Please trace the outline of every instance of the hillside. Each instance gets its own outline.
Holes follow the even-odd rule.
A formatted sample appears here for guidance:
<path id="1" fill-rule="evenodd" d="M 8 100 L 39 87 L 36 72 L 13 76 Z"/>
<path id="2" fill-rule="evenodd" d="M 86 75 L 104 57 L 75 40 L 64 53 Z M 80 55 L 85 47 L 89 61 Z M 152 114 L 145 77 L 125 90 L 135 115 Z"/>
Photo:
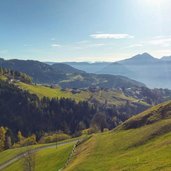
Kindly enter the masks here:
<path id="1" fill-rule="evenodd" d="M 39 98 L 47 97 L 51 99 L 52 98 L 70 98 L 77 101 L 77 102 L 82 101 L 88 101 L 90 105 L 95 105 L 100 108 L 100 110 L 104 112 L 107 116 L 108 120 L 109 121 L 116 116 L 118 121 L 117 122 L 118 125 L 120 121 L 123 121 L 133 115 L 145 110 L 146 109 L 153 105 L 156 105 L 167 100 L 171 100 L 171 91 L 166 89 L 149 89 L 144 87 L 140 88 L 126 89 L 122 90 L 112 89 L 90 89 L 92 88 L 86 89 L 61 89 L 58 87 L 48 87 L 48 86 L 28 84 L 20 82 L 17 82 L 16 85 L 20 88 L 28 91 L 32 94 L 36 94 Z"/>
<path id="2" fill-rule="evenodd" d="M 112 101 L 112 97 L 109 98 L 110 103 L 106 106 L 105 103 L 106 103 L 103 99 L 99 99 L 99 102 L 92 98 L 92 100 L 82 101 L 86 100 L 84 94 L 86 95 L 86 92 L 83 91 L 80 95 L 75 95 L 68 91 L 68 97 L 74 97 L 77 102 L 72 99 L 66 99 L 67 95 L 62 91 L 58 89 L 58 92 L 54 93 L 57 90 L 46 87 L 29 85 L 24 83 L 17 82 L 16 84 L 27 86 L 25 88 L 30 88 L 30 93 L 32 90 L 32 94 L 17 87 L 12 83 L 0 80 L 0 109 L 1 113 L 0 118 L 0 126 L 8 127 L 11 131 L 15 138 L 19 130 L 26 136 L 34 133 L 39 137 L 44 132 L 50 132 L 58 130 L 61 130 L 70 134 L 75 134 L 80 132 L 81 130 L 86 129 L 91 127 L 92 122 L 98 125 L 98 121 L 94 120 L 98 116 L 97 109 L 105 116 L 104 119 L 105 125 L 110 129 L 116 126 L 119 122 L 123 121 L 132 115 L 149 107 L 149 105 L 143 102 L 136 102 L 136 99 L 126 97 L 120 94 L 115 94 L 115 98 L 119 98 L 112 102 L 115 104 L 110 104 Z M 128 100 L 132 104 L 128 108 Z M 37 92 L 39 92 L 39 98 L 36 96 Z M 125 113 L 121 112 L 127 107 Z M 100 93 L 104 96 L 107 92 Z M 99 96 L 94 95 L 98 100 Z M 48 94 L 48 99 L 44 93 Z M 115 111 L 117 105 L 117 114 Z M 115 122 L 111 121 L 115 118 Z M 15 141 L 14 137 L 13 141 Z"/>
<path id="3" fill-rule="evenodd" d="M 5 60 L 1 58 L 0 61 L 0 67 L 1 67 L 14 70 L 25 73 L 32 77 L 34 83 L 38 83 L 52 85 L 58 85 L 64 88 L 81 88 L 96 87 L 107 88 L 111 88 L 126 87 L 124 88 L 133 87 L 141 87 L 145 86 L 144 84 L 126 77 L 121 76 L 103 75 L 89 74 L 74 68 L 66 64 L 60 64 L 62 63 L 50 65 L 38 61 L 28 60 Z"/>
<path id="4" fill-rule="evenodd" d="M 166 102 L 150 109 L 136 116 L 131 118 L 116 129 L 110 132 L 99 134 L 94 135 L 91 139 L 78 147 L 73 159 L 67 167 L 66 171 L 92 170 L 107 171 L 135 170 L 136 171 L 149 171 L 153 170 L 158 171 L 169 171 L 171 168 L 170 154 L 171 152 L 171 132 L 171 112 L 170 114 L 171 106 L 171 102 Z M 129 125 L 129 127 L 125 126 Z"/>
<path id="5" fill-rule="evenodd" d="M 14 80 L 14 84 L 17 85 L 20 89 L 29 91 L 31 94 L 35 94 L 40 98 L 47 97 L 51 99 L 52 98 L 70 98 L 76 100 L 77 102 L 80 101 L 87 100 L 91 103 L 97 103 L 105 105 L 115 105 L 117 106 L 124 105 L 129 102 L 132 103 L 143 104 L 148 106 L 149 105 L 155 105 L 165 101 L 171 100 L 171 91 L 167 89 L 150 89 L 146 87 L 138 87 L 113 89 L 107 88 L 97 88 L 73 89 L 65 88 L 67 89 L 62 89 L 59 87 L 52 86 L 48 86 L 36 84 L 29 84 L 19 81 L 21 82 L 15 82 Z"/>
<path id="6" fill-rule="evenodd" d="M 74 90 L 66 89 L 62 89 L 59 87 L 53 87 L 41 85 L 30 84 L 26 84 L 22 82 L 16 82 L 15 85 L 16 85 L 20 88 L 28 91 L 32 94 L 36 94 L 39 98 L 47 97 L 51 99 L 54 98 L 70 98 L 77 101 L 77 102 L 82 100 L 88 100 L 91 95 L 90 96 L 90 92 L 86 91 L 79 91 L 78 89 L 78 93 L 74 93 Z M 75 91 L 77 92 L 76 89 Z"/>
<path id="7" fill-rule="evenodd" d="M 138 115 L 134 116 L 123 123 L 120 127 L 122 129 L 133 129 L 138 128 L 143 126 L 152 124 L 162 120 L 169 119 L 171 118 L 171 102 L 169 101 L 170 102 L 166 102 L 153 107 L 150 109 L 146 111 L 141 113 Z"/>
<path id="8" fill-rule="evenodd" d="M 103 117 L 104 126 L 110 129 L 114 128 L 120 123 L 124 121 L 133 115 L 143 111 L 151 106 L 162 102 L 171 99 L 171 91 L 163 89 L 157 89 L 151 90 L 145 87 L 121 88 L 117 89 L 99 88 L 75 89 L 61 89 L 60 87 L 39 85 L 33 84 L 29 76 L 28 75 L 11 70 L 1 69 L 0 80 L 0 98 L 1 96 L 0 105 L 1 113 L 0 120 L 0 124 L 9 127 L 16 134 L 19 129 L 26 134 L 31 133 L 36 133 L 37 135 L 42 131 L 54 131 L 56 128 L 67 132 L 73 134 L 77 133 L 83 129 L 91 127 L 96 117 Z M 49 123 L 45 123 L 46 117 L 49 117 Z M 95 121 L 95 125 L 101 127 L 97 121 Z M 82 115 L 81 111 L 84 111 L 85 115 Z M 57 128 L 54 124 L 59 123 Z M 72 118 L 73 123 L 68 120 Z M 32 128 L 33 123 L 36 127 Z M 84 107 L 88 107 L 85 111 Z M 98 115 L 97 111 L 101 111 Z M 34 118 L 34 122 L 30 121 Z M 23 126 L 27 124 L 27 128 Z M 46 129 L 43 128 L 46 124 Z M 68 104 L 70 108 L 68 111 Z M 63 112 L 65 114 L 62 118 Z M 9 98 L 10 96 L 10 100 L 6 100 Z M 77 122 L 74 121 L 75 118 Z"/>
<path id="9" fill-rule="evenodd" d="M 16 141 L 16 136 L 18 131 L 20 131 L 26 136 L 33 134 L 36 134 L 37 137 L 41 137 L 42 133 L 51 132 L 59 130 L 66 132 L 69 134 L 74 134 L 78 132 L 83 129 L 89 128 L 93 116 L 97 113 L 97 109 L 93 106 L 89 104 L 85 101 L 81 101 L 77 102 L 71 99 L 63 98 L 57 99 L 59 98 L 50 98 L 44 97 L 40 99 L 35 94 L 31 94 L 18 88 L 14 84 L 4 81 L 0 80 L 0 109 L 1 113 L 0 118 L 0 125 L 9 128 L 12 134 L 13 141 Z M 82 126 L 79 124 L 82 123 Z"/>
<path id="10" fill-rule="evenodd" d="M 34 82 L 39 83 L 55 83 L 62 79 L 66 79 L 65 72 L 55 72 L 55 70 L 50 66 L 44 63 L 38 62 L 40 61 L 26 60 L 19 60 L 15 59 L 11 60 L 5 60 L 1 58 L 0 61 L 0 67 L 6 68 L 14 70 L 21 72 L 23 72 L 31 76 L 32 77 Z M 69 67 L 70 69 L 70 66 Z"/>
<path id="11" fill-rule="evenodd" d="M 76 73 L 74 74 L 78 74 L 81 73 L 79 74 L 85 73 L 85 72 L 74 68 L 69 65 L 62 63 L 56 63 L 52 65 L 51 65 L 54 70 L 59 73 L 69 74 L 73 73 L 72 74 Z"/>

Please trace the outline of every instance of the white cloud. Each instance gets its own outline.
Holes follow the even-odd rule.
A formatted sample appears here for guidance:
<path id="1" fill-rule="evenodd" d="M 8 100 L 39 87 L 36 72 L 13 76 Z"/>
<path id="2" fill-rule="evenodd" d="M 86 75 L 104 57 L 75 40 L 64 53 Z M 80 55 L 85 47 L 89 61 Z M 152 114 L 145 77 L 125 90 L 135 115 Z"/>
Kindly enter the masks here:
<path id="1" fill-rule="evenodd" d="M 61 45 L 59 44 L 53 44 L 50 46 L 55 47 L 61 47 Z"/>
<path id="2" fill-rule="evenodd" d="M 130 45 L 126 48 L 134 48 L 143 47 L 143 44 L 133 44 L 131 45 Z"/>
<path id="3" fill-rule="evenodd" d="M 154 38 L 148 42 L 149 44 L 159 46 L 167 47 L 171 46 L 171 36 L 158 36 Z"/>
<path id="4" fill-rule="evenodd" d="M 108 34 L 98 33 L 96 34 L 91 34 L 90 37 L 97 39 L 125 39 L 134 38 L 134 36 L 127 34 Z"/>
<path id="5" fill-rule="evenodd" d="M 82 49 L 95 48 L 106 46 L 105 44 L 101 43 L 92 43 L 90 44 L 81 44 L 78 46 L 73 46 L 72 48 L 80 50 Z"/>
<path id="6" fill-rule="evenodd" d="M 151 52 L 151 53 L 160 58 L 161 57 L 166 56 L 170 56 L 171 54 L 171 50 L 169 49 L 161 49 L 163 50 L 158 49 L 160 50 L 155 50 Z"/>
<path id="7" fill-rule="evenodd" d="M 83 41 L 74 42 L 77 44 L 86 44 L 90 42 L 87 40 L 81 40 Z"/>
<path id="8" fill-rule="evenodd" d="M 89 47 L 98 47 L 105 46 L 105 44 L 101 43 L 94 43 L 96 44 L 91 44 L 87 46 Z"/>

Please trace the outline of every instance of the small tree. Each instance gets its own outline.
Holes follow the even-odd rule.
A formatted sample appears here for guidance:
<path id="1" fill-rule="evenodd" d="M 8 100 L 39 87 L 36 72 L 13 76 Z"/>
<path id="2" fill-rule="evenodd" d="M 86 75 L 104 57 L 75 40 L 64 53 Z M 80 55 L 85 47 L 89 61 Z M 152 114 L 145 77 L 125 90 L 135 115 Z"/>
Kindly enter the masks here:
<path id="1" fill-rule="evenodd" d="M 4 127 L 0 127 L 0 151 L 4 150 L 5 146 L 5 139 L 6 129 Z"/>
<path id="2" fill-rule="evenodd" d="M 24 136 L 22 135 L 21 131 L 18 131 L 17 138 L 18 136 L 18 142 L 20 143 L 24 140 Z"/>

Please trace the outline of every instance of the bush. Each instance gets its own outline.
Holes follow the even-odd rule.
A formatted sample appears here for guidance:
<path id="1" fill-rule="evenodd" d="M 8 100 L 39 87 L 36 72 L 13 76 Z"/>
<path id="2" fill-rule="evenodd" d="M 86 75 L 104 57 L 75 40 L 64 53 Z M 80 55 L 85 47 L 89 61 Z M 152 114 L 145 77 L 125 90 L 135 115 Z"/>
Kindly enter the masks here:
<path id="1" fill-rule="evenodd" d="M 39 143 L 50 143 L 58 141 L 67 140 L 65 139 L 69 139 L 72 137 L 68 135 L 63 133 L 59 133 L 58 134 L 46 135 L 44 136 L 40 139 Z"/>
<path id="2" fill-rule="evenodd" d="M 82 135 L 88 135 L 98 132 L 95 128 L 89 128 L 87 129 L 86 129 L 82 131 Z"/>
<path id="3" fill-rule="evenodd" d="M 36 140 L 36 136 L 33 134 L 32 136 L 28 137 L 27 138 L 23 137 L 22 138 L 19 142 L 13 145 L 14 149 L 16 147 L 26 146 L 30 145 L 34 145 L 37 144 Z"/>

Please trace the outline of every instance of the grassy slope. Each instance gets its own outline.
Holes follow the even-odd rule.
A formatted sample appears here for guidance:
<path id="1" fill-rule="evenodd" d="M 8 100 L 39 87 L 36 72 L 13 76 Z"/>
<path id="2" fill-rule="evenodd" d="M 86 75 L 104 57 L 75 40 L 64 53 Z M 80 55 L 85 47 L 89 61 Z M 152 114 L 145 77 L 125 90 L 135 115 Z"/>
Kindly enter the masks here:
<path id="1" fill-rule="evenodd" d="M 19 82 L 17 83 L 16 83 L 19 87 L 25 90 L 27 90 L 31 93 L 38 95 L 41 98 L 45 96 L 45 97 L 54 98 L 63 98 L 61 97 L 69 98 L 73 99 L 77 101 L 85 100 L 89 100 L 91 98 L 95 98 L 98 102 L 103 104 L 107 99 L 108 104 L 113 105 L 123 105 L 125 104 L 127 100 L 131 102 L 137 102 L 147 106 L 149 106 L 147 103 L 140 101 L 134 98 L 125 96 L 124 94 L 119 91 L 111 91 L 113 90 L 104 91 L 104 90 L 93 93 L 89 91 L 82 91 L 79 93 L 74 94 L 69 91 L 63 91 L 59 88 L 53 88 L 47 87 L 40 85 L 31 85 L 20 82 Z"/>
<path id="2" fill-rule="evenodd" d="M 54 98 L 58 98 L 56 97 L 60 98 L 64 97 L 65 98 L 70 98 L 74 99 L 78 101 L 82 100 L 87 99 L 90 97 L 89 93 L 84 91 L 85 92 L 81 91 L 83 92 L 76 94 L 74 94 L 68 91 L 63 91 L 59 88 L 54 88 L 46 87 L 42 85 L 31 85 L 20 82 L 19 82 L 17 83 L 16 83 L 19 87 L 25 90 L 28 90 L 29 92 L 37 95 L 41 98 L 45 96 L 45 97 Z"/>
<path id="3" fill-rule="evenodd" d="M 36 153 L 35 158 L 35 171 L 56 171 L 63 167 L 73 147 L 73 143 L 69 144 L 67 144 L 62 146 L 58 146 L 56 150 L 56 147 L 52 148 L 50 148 L 44 149 Z M 3 170 L 6 171 L 22 171 L 23 169 L 23 160 L 19 160 L 5 169 Z"/>
<path id="4" fill-rule="evenodd" d="M 171 153 L 171 119 L 167 116 L 166 118 L 160 119 L 150 124 L 146 124 L 139 127 L 135 129 L 126 129 L 124 124 L 117 129 L 113 131 L 101 134 L 96 134 L 91 139 L 80 146 L 77 149 L 75 156 L 70 164 L 66 170 L 67 171 L 91 171 L 95 170 L 102 171 L 133 171 L 131 170 L 140 171 L 149 171 L 153 170 L 156 171 L 160 170 L 169 171 L 171 170 L 171 159 L 170 161 Z M 157 118 L 162 112 L 160 111 L 168 112 L 165 107 L 169 109 L 168 107 L 171 103 L 165 103 L 147 111 L 129 120 L 130 124 L 136 118 L 143 118 L 144 115 L 151 117 L 150 113 L 155 110 Z"/>
<path id="5" fill-rule="evenodd" d="M 104 90 L 102 91 L 95 92 L 93 95 L 95 99 L 96 98 L 99 102 L 104 103 L 105 103 L 105 100 L 107 100 L 107 103 L 110 105 L 123 105 L 128 101 L 133 102 L 137 102 L 141 104 L 149 106 L 147 103 L 136 99 L 132 97 L 125 96 L 122 92 L 118 91 L 106 90 L 105 92 Z"/>

